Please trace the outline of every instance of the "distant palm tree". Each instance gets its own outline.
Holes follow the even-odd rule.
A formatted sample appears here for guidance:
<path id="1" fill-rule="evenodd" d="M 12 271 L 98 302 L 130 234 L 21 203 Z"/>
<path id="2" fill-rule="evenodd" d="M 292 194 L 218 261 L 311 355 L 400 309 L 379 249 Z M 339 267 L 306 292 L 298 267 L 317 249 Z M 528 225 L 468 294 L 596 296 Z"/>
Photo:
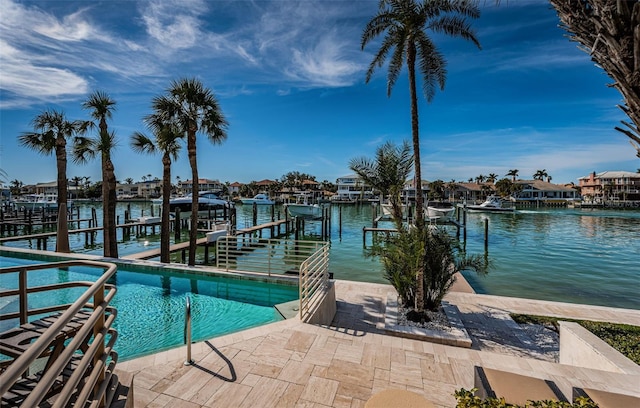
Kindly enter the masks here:
<path id="1" fill-rule="evenodd" d="M 492 184 L 495 183 L 498 177 L 498 175 L 494 173 L 490 173 L 487 177 L 486 181 L 492 183 Z"/>
<path id="2" fill-rule="evenodd" d="M 534 180 L 543 180 L 546 176 L 547 178 L 548 174 L 545 169 L 541 170 L 537 170 L 533 177 Z"/>
<path id="3" fill-rule="evenodd" d="M 506 176 L 510 176 L 512 177 L 512 181 L 515 182 L 516 180 L 517 175 L 518 177 L 519 170 L 515 169 L 511 169 L 513 170 L 509 170 L 509 171 L 506 175 Z"/>
<path id="4" fill-rule="evenodd" d="M 180 133 L 186 136 L 189 162 L 192 172 L 192 205 L 188 265 L 194 265 L 196 252 L 199 183 L 196 150 L 196 136 L 199 131 L 207 136 L 210 142 L 217 144 L 222 143 L 227 137 L 226 129 L 228 125 L 215 95 L 198 80 L 194 78 L 186 78 L 172 82 L 166 95 L 155 97 L 152 103 L 152 108 L 164 122 L 174 123 Z"/>
<path id="5" fill-rule="evenodd" d="M 352 159 L 349 164 L 349 168 L 353 171 L 368 185 L 372 188 L 380 192 L 382 197 L 388 196 L 392 209 L 392 217 L 397 229 L 402 231 L 403 227 L 403 221 L 401 197 L 401 193 L 405 183 L 411 172 L 413 159 L 409 143 L 405 141 L 399 148 L 389 141 L 377 149 L 375 159 L 361 158 Z"/>
<path id="6" fill-rule="evenodd" d="M 475 178 L 476 183 L 478 183 L 479 184 L 484 182 L 485 180 L 485 176 L 481 174 Z"/>
<path id="7" fill-rule="evenodd" d="M 450 200 L 453 195 L 454 200 L 456 191 L 459 186 L 454 178 L 451 181 L 447 183 L 447 187 L 449 191 L 449 198 Z"/>
<path id="8" fill-rule="evenodd" d="M 154 140 L 139 132 L 135 132 L 132 136 L 131 145 L 134 151 L 142 153 L 153 154 L 157 152 L 162 154 L 163 175 L 162 188 L 161 234 L 160 247 L 161 252 L 159 260 L 163 263 L 170 263 L 170 207 L 169 203 L 171 192 L 171 162 L 177 160 L 181 145 L 180 141 L 185 136 L 173 124 L 164 122 L 161 116 L 154 114 L 150 114 L 143 119 L 154 135 Z"/>
<path id="9" fill-rule="evenodd" d="M 116 229 L 116 206 L 117 202 L 116 193 L 116 180 L 114 167 L 111 157 L 112 151 L 117 145 L 114 133 L 108 130 L 107 120 L 111 119 L 116 103 L 109 95 L 101 91 L 94 91 L 82 104 L 83 108 L 90 110 L 90 115 L 93 120 L 98 122 L 98 134 L 95 138 L 80 137 L 74 147 L 74 160 L 79 163 L 85 163 L 100 153 L 101 157 L 103 214 L 104 257 L 118 258 L 118 251 Z M 87 122 L 92 128 L 96 127 L 95 122 Z"/>
<path id="10" fill-rule="evenodd" d="M 45 155 L 55 153 L 57 166 L 57 176 L 58 212 L 56 242 L 56 252 L 70 253 L 67 218 L 67 202 L 68 188 L 66 170 L 67 172 L 67 152 L 66 147 L 67 139 L 75 137 L 84 130 L 82 122 L 77 121 L 69 122 L 63 113 L 55 110 L 49 110 L 41 113 L 34 118 L 31 123 L 35 132 L 24 132 L 17 138 L 21 144 Z"/>
<path id="11" fill-rule="evenodd" d="M 380 0 L 378 14 L 373 17 L 366 26 L 362 35 L 361 44 L 362 50 L 373 39 L 386 32 L 379 49 L 369 66 L 366 75 L 367 84 L 377 67 L 382 67 L 388 55 L 392 53 L 387 76 L 387 92 L 389 96 L 406 60 L 408 72 L 411 104 L 412 137 L 415 172 L 416 208 L 423 209 L 423 202 L 417 94 L 416 89 L 416 64 L 422 76 L 423 89 L 426 99 L 430 102 L 435 95 L 436 88 L 444 89 L 446 77 L 446 62 L 443 56 L 438 50 L 428 32 L 453 36 L 458 36 L 471 41 L 480 47 L 479 42 L 465 17 L 478 18 L 480 14 L 479 8 L 474 2 L 454 0 L 428 1 L 421 2 L 413 0 Z M 424 219 L 421 209 L 416 214 L 416 225 L 421 229 L 424 225 Z"/>
<path id="12" fill-rule="evenodd" d="M 133 178 L 129 177 L 125 179 L 125 182 L 130 185 L 133 184 Z"/>
<path id="13" fill-rule="evenodd" d="M 11 194 L 17 195 L 20 194 L 22 188 L 24 184 L 20 181 L 17 179 L 15 179 L 10 182 L 10 188 Z"/>

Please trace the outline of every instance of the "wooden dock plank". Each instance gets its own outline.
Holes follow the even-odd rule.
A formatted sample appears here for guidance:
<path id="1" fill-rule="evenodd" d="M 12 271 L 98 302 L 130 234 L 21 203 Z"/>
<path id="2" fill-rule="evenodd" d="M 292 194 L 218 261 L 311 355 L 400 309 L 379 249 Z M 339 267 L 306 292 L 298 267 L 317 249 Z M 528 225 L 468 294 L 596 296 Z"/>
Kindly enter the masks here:
<path id="1" fill-rule="evenodd" d="M 160 248 L 158 248 L 120 257 L 124 259 L 137 260 L 151 259 L 152 258 L 159 257 L 161 252 Z M 189 241 L 185 241 L 177 244 L 171 245 L 169 251 L 170 253 L 179 251 L 185 249 L 189 248 Z M 208 238 L 204 237 L 197 240 L 196 243 L 198 245 L 205 245 Z"/>

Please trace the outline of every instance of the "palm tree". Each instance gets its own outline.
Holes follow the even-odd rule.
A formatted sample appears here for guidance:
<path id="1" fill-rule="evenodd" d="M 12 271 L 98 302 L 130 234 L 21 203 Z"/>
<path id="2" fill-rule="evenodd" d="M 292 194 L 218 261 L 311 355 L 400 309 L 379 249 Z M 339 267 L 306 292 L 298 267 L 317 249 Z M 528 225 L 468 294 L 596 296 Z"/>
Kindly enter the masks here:
<path id="1" fill-rule="evenodd" d="M 372 188 L 380 192 L 382 197 L 388 196 L 392 209 L 392 217 L 396 227 L 399 231 L 403 230 L 403 222 L 401 196 L 402 189 L 411 172 L 413 159 L 409 143 L 405 141 L 401 146 L 397 147 L 389 141 L 377 149 L 375 160 L 364 158 L 352 159 L 349 165 L 350 169 L 356 173 L 364 182 Z"/>
<path id="2" fill-rule="evenodd" d="M 134 151 L 141 153 L 153 154 L 159 151 L 162 155 L 163 172 L 162 193 L 161 235 L 160 246 L 161 253 L 160 260 L 163 263 L 170 263 L 170 210 L 169 203 L 171 192 L 171 162 L 177 160 L 181 147 L 180 140 L 185 136 L 177 128 L 170 123 L 165 123 L 159 115 L 152 114 L 145 117 L 144 120 L 148 127 L 154 133 L 154 140 L 139 132 L 135 132 L 132 136 L 131 145 Z"/>
<path id="3" fill-rule="evenodd" d="M 506 175 L 506 176 L 510 176 L 512 177 L 512 181 L 515 182 L 516 180 L 517 175 L 518 177 L 519 170 L 515 169 L 511 169 L 513 170 L 509 170 L 509 171 Z"/>
<path id="4" fill-rule="evenodd" d="M 492 183 L 493 185 L 496 181 L 498 177 L 498 175 L 494 173 L 491 173 L 487 176 L 486 181 Z"/>
<path id="5" fill-rule="evenodd" d="M 57 178 L 58 212 L 56 240 L 56 252 L 70 253 L 67 218 L 67 200 L 68 186 L 66 173 L 67 169 L 67 155 L 66 144 L 68 138 L 75 137 L 85 130 L 81 121 L 69 122 L 63 113 L 55 110 L 49 110 L 41 113 L 32 120 L 33 132 L 24 132 L 17 138 L 21 144 L 45 155 L 55 153 L 57 166 Z"/>
<path id="6" fill-rule="evenodd" d="M 547 178 L 548 174 L 545 169 L 541 170 L 537 170 L 533 177 L 534 180 L 543 180 L 546 176 Z"/>
<path id="7" fill-rule="evenodd" d="M 386 32 L 380 48 L 370 64 L 366 74 L 366 82 L 369 82 L 376 68 L 383 65 L 389 53 L 392 53 L 387 76 L 387 92 L 389 96 L 406 60 L 408 71 L 411 107 L 412 136 L 415 172 L 416 208 L 423 209 L 422 179 L 420 159 L 420 149 L 417 96 L 416 87 L 416 63 L 422 76 L 424 95 L 429 102 L 434 98 L 437 86 L 444 90 L 446 75 L 446 61 L 427 32 L 461 37 L 481 46 L 465 17 L 478 18 L 480 14 L 478 6 L 473 2 L 457 0 L 449 0 L 416 2 L 415 0 L 381 0 L 378 12 L 368 23 L 362 35 L 361 46 L 362 50 L 371 41 L 379 35 Z M 416 214 L 416 224 L 420 229 L 425 225 L 421 209 Z"/>
<path id="8" fill-rule="evenodd" d="M 228 125 L 215 95 L 198 80 L 194 78 L 186 78 L 172 82 L 166 95 L 155 97 L 152 103 L 152 108 L 164 123 L 174 123 L 178 131 L 186 136 L 189 162 L 192 172 L 192 204 L 189 255 L 188 260 L 189 265 L 195 265 L 197 233 L 198 201 L 199 188 L 196 149 L 196 136 L 198 132 L 204 133 L 212 144 L 220 144 L 227 138 L 226 129 Z"/>
<path id="9" fill-rule="evenodd" d="M 11 194 L 17 195 L 20 194 L 22 188 L 24 184 L 20 180 L 16 179 L 15 179 L 10 182 L 10 190 Z"/>
<path id="10" fill-rule="evenodd" d="M 94 138 L 79 137 L 74 148 L 74 158 L 76 162 L 85 163 L 90 159 L 94 158 L 98 152 L 101 156 L 103 216 L 104 250 L 104 257 L 118 258 L 118 252 L 116 230 L 116 180 L 114 166 L 111 157 L 112 150 L 116 147 L 115 133 L 108 131 L 107 119 L 111 119 L 116 103 L 109 95 L 101 91 L 94 91 L 82 104 L 83 108 L 91 110 L 90 115 L 93 120 L 98 122 L 98 135 Z M 96 127 L 95 122 L 88 122 L 91 128 Z"/>

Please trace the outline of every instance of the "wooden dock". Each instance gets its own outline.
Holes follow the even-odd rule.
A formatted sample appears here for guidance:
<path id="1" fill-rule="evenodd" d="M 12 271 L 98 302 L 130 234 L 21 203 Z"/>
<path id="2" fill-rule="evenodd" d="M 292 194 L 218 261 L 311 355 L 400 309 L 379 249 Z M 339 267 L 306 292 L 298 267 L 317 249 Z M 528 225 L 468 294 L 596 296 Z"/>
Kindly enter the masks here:
<path id="1" fill-rule="evenodd" d="M 150 250 L 124 256 L 120 257 L 123 259 L 136 260 L 145 260 L 154 258 L 159 257 L 161 252 L 160 248 L 156 248 Z M 186 241 L 177 244 L 171 245 L 169 251 L 171 253 L 179 251 L 186 251 L 189 247 L 190 241 Z M 203 245 L 207 245 L 207 239 L 208 238 L 204 237 L 197 240 L 196 243 L 198 246 Z"/>

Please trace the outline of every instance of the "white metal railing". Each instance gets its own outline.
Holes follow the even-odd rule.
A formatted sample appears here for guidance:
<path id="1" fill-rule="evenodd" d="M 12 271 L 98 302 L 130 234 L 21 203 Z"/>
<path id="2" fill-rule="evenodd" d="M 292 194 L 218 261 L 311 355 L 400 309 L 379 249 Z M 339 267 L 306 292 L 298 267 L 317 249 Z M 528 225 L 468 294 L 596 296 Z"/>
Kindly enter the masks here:
<path id="1" fill-rule="evenodd" d="M 111 263 L 91 261 L 65 261 L 49 263 L 0 268 L 0 275 L 15 274 L 17 278 L 17 289 L 0 290 L 0 297 L 18 298 L 20 308 L 18 312 L 0 315 L 0 320 L 19 319 L 20 326 L 0 334 L 1 352 L 13 359 L 1 361 L 4 370 L 0 376 L 0 395 L 3 405 L 33 407 L 51 398 L 53 407 L 63 407 L 69 405 L 99 407 L 108 406 L 113 393 L 108 392 L 117 359 L 113 346 L 117 338 L 117 332 L 111 327 L 116 317 L 116 310 L 108 306 L 115 294 L 115 286 L 106 283 L 116 273 L 117 267 Z M 27 273 L 44 269 L 63 269 L 75 266 L 102 268 L 106 271 L 94 282 L 73 282 L 41 286 L 28 287 Z M 36 292 L 44 293 L 71 287 L 88 287 L 72 304 L 63 304 L 28 310 L 28 295 Z M 27 323 L 29 316 L 55 312 L 59 312 Z M 41 360 L 47 361 L 43 370 L 36 368 Z"/>
<path id="2" fill-rule="evenodd" d="M 323 301 L 327 293 L 329 285 L 329 275 L 328 271 L 329 255 L 329 244 L 326 243 L 302 263 L 299 270 L 299 290 L 300 312 L 300 317 L 302 321 L 306 322 L 312 317 L 315 310 Z"/>
<path id="3" fill-rule="evenodd" d="M 221 269 L 264 273 L 270 276 L 277 274 L 293 274 L 299 276 L 299 288 L 300 316 L 302 321 L 308 321 L 317 307 L 323 300 L 327 292 L 329 284 L 329 243 L 320 241 L 279 240 L 275 239 L 263 239 L 248 237 L 227 236 L 219 239 L 216 244 L 216 266 Z"/>

